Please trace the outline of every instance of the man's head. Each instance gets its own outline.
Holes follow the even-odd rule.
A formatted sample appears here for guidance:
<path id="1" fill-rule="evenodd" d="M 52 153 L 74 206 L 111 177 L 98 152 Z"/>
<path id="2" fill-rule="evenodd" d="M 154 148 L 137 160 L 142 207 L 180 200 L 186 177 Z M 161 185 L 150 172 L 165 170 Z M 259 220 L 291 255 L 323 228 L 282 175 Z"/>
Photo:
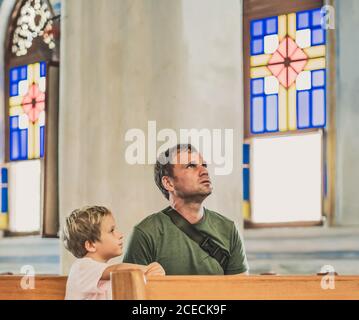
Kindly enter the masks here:
<path id="1" fill-rule="evenodd" d="M 156 184 L 167 199 L 171 196 L 175 198 L 179 198 L 201 202 L 212 192 L 212 186 L 207 169 L 207 165 L 198 151 L 191 144 L 179 144 L 162 153 L 157 160 L 154 171 L 154 175 Z"/>
<path id="2" fill-rule="evenodd" d="M 89 254 L 95 254 L 104 260 L 108 260 L 122 254 L 123 238 L 122 234 L 116 230 L 116 226 L 114 218 L 112 214 L 107 208 L 100 206 L 88 206 L 83 208 L 74 210 L 67 218 L 63 230 L 63 239 L 65 247 L 77 258 L 82 258 Z"/>

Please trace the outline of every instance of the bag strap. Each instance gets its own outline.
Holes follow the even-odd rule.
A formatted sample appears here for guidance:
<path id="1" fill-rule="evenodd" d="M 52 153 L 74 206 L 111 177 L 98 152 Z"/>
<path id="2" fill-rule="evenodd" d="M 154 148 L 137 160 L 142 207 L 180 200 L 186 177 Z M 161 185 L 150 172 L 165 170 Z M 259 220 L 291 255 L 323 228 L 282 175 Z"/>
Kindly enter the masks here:
<path id="1" fill-rule="evenodd" d="M 207 235 L 205 235 L 193 226 L 174 209 L 170 206 L 163 210 L 164 213 L 169 216 L 174 224 L 191 239 L 199 245 L 199 246 L 219 263 L 225 272 L 227 266 L 230 255 L 226 250 L 222 248 L 218 245 Z"/>

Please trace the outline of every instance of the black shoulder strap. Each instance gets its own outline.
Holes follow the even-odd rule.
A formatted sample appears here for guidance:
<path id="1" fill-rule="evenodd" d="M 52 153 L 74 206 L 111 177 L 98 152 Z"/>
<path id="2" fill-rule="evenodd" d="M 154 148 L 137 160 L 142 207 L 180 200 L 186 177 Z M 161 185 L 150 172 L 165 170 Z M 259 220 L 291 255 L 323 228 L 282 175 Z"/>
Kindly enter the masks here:
<path id="1" fill-rule="evenodd" d="M 169 216 L 174 224 L 183 232 L 190 238 L 194 241 L 206 252 L 212 257 L 217 260 L 225 272 L 227 265 L 230 256 L 228 252 L 215 243 L 209 236 L 203 234 L 193 226 L 174 209 L 170 206 L 162 211 Z"/>

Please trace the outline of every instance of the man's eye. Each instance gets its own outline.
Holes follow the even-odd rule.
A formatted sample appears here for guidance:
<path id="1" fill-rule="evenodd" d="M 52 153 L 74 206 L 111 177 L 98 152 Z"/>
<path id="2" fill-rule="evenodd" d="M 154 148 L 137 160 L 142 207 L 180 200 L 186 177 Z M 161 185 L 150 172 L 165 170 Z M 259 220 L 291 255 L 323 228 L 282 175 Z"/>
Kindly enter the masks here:
<path id="1" fill-rule="evenodd" d="M 186 167 L 191 168 L 193 168 L 197 166 L 194 164 L 190 164 Z"/>
<path id="2" fill-rule="evenodd" d="M 209 166 L 205 163 L 201 165 L 204 167 L 207 168 Z"/>

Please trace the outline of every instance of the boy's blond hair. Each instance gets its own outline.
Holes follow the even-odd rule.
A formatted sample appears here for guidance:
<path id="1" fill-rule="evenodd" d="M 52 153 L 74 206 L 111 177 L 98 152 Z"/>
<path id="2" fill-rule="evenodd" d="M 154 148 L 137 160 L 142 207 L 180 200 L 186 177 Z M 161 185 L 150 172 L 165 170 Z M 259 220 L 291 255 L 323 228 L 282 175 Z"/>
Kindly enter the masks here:
<path id="1" fill-rule="evenodd" d="M 63 229 L 63 240 L 65 247 L 77 258 L 83 258 L 87 253 L 85 246 L 86 241 L 93 243 L 100 241 L 101 233 L 101 223 L 104 217 L 112 213 L 107 208 L 100 206 L 88 206 L 74 210 L 66 219 Z"/>

